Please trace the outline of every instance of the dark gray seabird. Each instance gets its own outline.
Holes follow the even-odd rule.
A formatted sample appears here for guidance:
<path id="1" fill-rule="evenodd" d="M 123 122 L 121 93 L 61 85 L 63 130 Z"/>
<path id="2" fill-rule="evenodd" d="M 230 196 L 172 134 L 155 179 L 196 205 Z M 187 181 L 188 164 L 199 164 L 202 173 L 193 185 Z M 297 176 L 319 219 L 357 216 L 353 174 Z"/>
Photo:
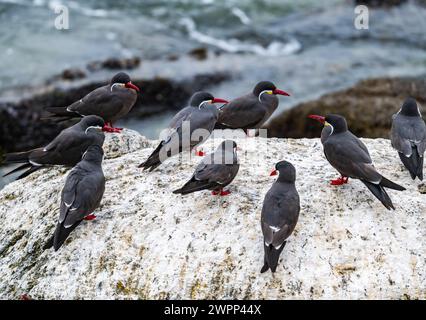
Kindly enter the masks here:
<path id="1" fill-rule="evenodd" d="M 391 131 L 391 144 L 397 151 L 402 162 L 409 172 L 413 180 L 417 177 L 421 180 L 423 180 L 423 171 L 424 155 L 426 147 L 426 126 L 416 102 L 413 98 L 407 98 L 398 113 L 393 116 L 393 119 Z"/>
<path id="2" fill-rule="evenodd" d="M 131 109 L 135 103 L 137 98 L 137 92 L 140 91 L 138 87 L 132 83 L 130 77 L 125 72 L 119 72 L 111 80 L 109 84 L 96 89 L 88 94 L 86 96 L 67 107 L 49 107 L 44 109 L 53 114 L 45 118 L 55 120 L 59 122 L 75 118 L 91 115 L 96 115 L 101 117 L 105 120 L 106 124 L 103 131 L 110 132 L 120 132 L 123 128 L 114 128 L 113 123 L 127 114 Z"/>
<path id="3" fill-rule="evenodd" d="M 185 195 L 196 191 L 207 190 L 213 190 L 211 194 L 223 196 L 230 194 L 230 191 L 224 191 L 223 189 L 232 182 L 238 172 L 239 168 L 238 158 L 236 153 L 237 145 L 233 140 L 226 140 L 221 143 L 215 152 L 205 157 L 196 168 L 194 173 L 190 180 L 180 189 L 173 191 L 173 193 Z"/>
<path id="4" fill-rule="evenodd" d="M 52 238 L 45 244 L 44 249 L 50 249 L 53 245 L 55 252 L 59 249 L 72 231 L 81 223 L 83 219 L 90 220 L 96 218 L 92 213 L 99 205 L 103 196 L 105 188 L 105 179 L 102 169 L 103 151 L 100 146 L 95 145 L 89 147 L 83 156 L 82 160 L 72 169 L 67 177 L 61 196 L 60 210 L 60 214 L 56 229 Z"/>
<path id="5" fill-rule="evenodd" d="M 385 189 L 388 188 L 400 191 L 405 190 L 405 188 L 383 177 L 375 168 L 367 148 L 359 139 L 348 130 L 346 119 L 339 115 L 330 114 L 325 117 L 316 115 L 309 115 L 309 118 L 314 119 L 324 124 L 324 127 L 321 134 L 321 141 L 323 145 L 325 155 L 330 164 L 341 174 L 341 178 L 331 181 L 331 185 L 341 185 L 347 183 L 349 177 L 361 180 L 374 195 L 388 210 L 395 209 L 391 200 Z"/>
<path id="6" fill-rule="evenodd" d="M 45 167 L 55 165 L 61 165 L 71 167 L 76 165 L 81 159 L 83 154 L 90 145 L 98 145 L 102 147 L 105 137 L 101 130 L 105 124 L 103 119 L 97 116 L 88 116 L 83 118 L 76 124 L 69 128 L 65 129 L 51 142 L 47 146 L 23 152 L 5 154 L 5 163 L 24 163 L 4 176 L 20 171 L 25 170 L 17 179 L 21 179 L 38 170 Z"/>
<path id="7" fill-rule="evenodd" d="M 266 81 L 262 81 L 255 86 L 252 92 L 229 102 L 225 107 L 220 110 L 219 118 L 215 127 L 215 129 L 242 129 L 247 133 L 247 129 L 256 129 L 261 127 L 270 117 L 276 109 L 278 107 L 279 101 L 276 95 L 291 96 L 286 92 L 277 88 L 272 82 Z"/>
<path id="8" fill-rule="evenodd" d="M 148 159 L 138 166 L 151 171 L 158 167 L 162 162 L 168 158 L 178 154 L 183 151 L 191 150 L 197 146 L 205 142 L 208 138 L 213 130 L 217 120 L 219 112 L 214 103 L 227 103 L 225 99 L 215 98 L 210 93 L 204 92 L 197 92 L 191 98 L 188 106 L 184 108 L 175 115 L 171 121 L 168 128 L 169 133 L 166 139 L 162 140 L 158 146 L 148 158 Z M 202 152 L 197 155 L 204 155 Z"/>
<path id="9" fill-rule="evenodd" d="M 296 171 L 293 165 L 286 161 L 276 163 L 275 170 L 271 171 L 271 175 L 275 175 L 279 172 L 278 178 L 266 194 L 264 200 L 261 215 L 261 226 L 264 239 L 264 265 L 260 271 L 263 273 L 270 269 L 274 274 L 278 264 L 279 257 L 286 243 L 286 239 L 291 235 L 297 223 L 300 210 L 300 202 L 299 195 L 295 187 Z"/>

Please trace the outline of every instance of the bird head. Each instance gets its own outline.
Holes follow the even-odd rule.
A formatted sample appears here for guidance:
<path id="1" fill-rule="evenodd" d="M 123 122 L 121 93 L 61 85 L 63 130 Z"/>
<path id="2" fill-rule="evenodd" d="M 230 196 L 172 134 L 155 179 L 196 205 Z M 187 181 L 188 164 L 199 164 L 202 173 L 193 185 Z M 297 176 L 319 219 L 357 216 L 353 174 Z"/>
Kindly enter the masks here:
<path id="1" fill-rule="evenodd" d="M 260 99 L 263 94 L 275 95 L 279 95 L 290 96 L 290 94 L 282 90 L 278 89 L 277 88 L 272 82 L 268 81 L 262 81 L 258 83 L 257 84 L 253 90 L 253 94 L 259 98 Z"/>
<path id="2" fill-rule="evenodd" d="M 193 107 L 198 107 L 199 109 L 203 108 L 205 104 L 223 103 L 225 104 L 229 102 L 226 99 L 216 98 L 211 94 L 203 91 L 199 91 L 199 92 L 194 93 L 191 98 L 189 104 Z"/>
<path id="3" fill-rule="evenodd" d="M 138 87 L 132 83 L 129 75 L 123 72 L 119 72 L 112 78 L 110 82 L 111 88 L 112 91 L 113 87 L 117 86 L 121 87 L 135 90 L 138 92 L 140 91 L 139 87 Z"/>
<path id="4" fill-rule="evenodd" d="M 419 108 L 415 99 L 410 97 L 408 97 L 404 102 L 399 113 L 405 116 L 416 116 L 414 117 L 420 116 L 421 118 L 421 114 Z"/>
<path id="5" fill-rule="evenodd" d="M 324 125 L 324 127 L 330 127 L 331 131 L 331 133 L 337 133 L 344 132 L 348 130 L 346 119 L 342 116 L 335 114 L 330 114 L 326 116 L 314 115 L 310 115 L 307 117 L 316 120 Z"/>
<path id="6" fill-rule="evenodd" d="M 86 116 L 81 119 L 80 122 L 82 124 L 86 134 L 87 134 L 90 129 L 94 129 L 100 131 L 101 131 L 105 124 L 104 120 L 100 117 L 95 115 L 88 115 L 90 116 Z"/>
<path id="7" fill-rule="evenodd" d="M 283 181 L 292 182 L 294 182 L 296 178 L 296 171 L 294 167 L 290 162 L 284 160 L 277 163 L 276 162 L 275 168 L 271 171 L 270 176 L 274 176 L 278 174 L 279 172 L 279 179 Z"/>

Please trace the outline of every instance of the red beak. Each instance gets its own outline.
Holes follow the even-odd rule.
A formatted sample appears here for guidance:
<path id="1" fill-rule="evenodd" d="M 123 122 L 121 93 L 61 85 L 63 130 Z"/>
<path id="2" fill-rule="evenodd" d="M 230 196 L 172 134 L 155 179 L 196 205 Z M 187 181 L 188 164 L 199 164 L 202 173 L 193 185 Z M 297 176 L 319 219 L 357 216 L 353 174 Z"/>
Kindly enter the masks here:
<path id="1" fill-rule="evenodd" d="M 212 101 L 212 103 L 223 103 L 227 104 L 228 102 L 227 100 L 219 98 L 214 98 Z"/>
<path id="2" fill-rule="evenodd" d="M 270 176 L 274 176 L 277 175 L 277 170 L 275 169 L 271 171 Z"/>
<path id="3" fill-rule="evenodd" d="M 322 123 L 323 125 L 325 121 L 325 117 L 317 115 L 308 115 L 308 118 L 310 118 L 318 121 Z"/>
<path id="4" fill-rule="evenodd" d="M 284 91 L 279 89 L 275 89 L 274 91 L 273 89 L 273 94 L 286 96 L 290 96 L 290 94 Z"/>
<path id="5" fill-rule="evenodd" d="M 130 81 L 126 83 L 125 86 L 126 88 L 130 88 L 135 90 L 139 92 L 140 92 L 140 90 L 136 85 L 132 84 L 132 82 Z"/>

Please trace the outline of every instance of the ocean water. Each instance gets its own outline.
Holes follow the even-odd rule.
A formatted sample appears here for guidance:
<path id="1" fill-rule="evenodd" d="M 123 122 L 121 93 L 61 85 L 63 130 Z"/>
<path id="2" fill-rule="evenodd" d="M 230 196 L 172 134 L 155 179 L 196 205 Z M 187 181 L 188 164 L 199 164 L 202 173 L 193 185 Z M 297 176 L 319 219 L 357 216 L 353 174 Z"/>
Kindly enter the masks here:
<path id="1" fill-rule="evenodd" d="M 198 47 L 207 47 L 210 51 L 225 53 L 238 56 L 244 66 L 245 57 L 257 56 L 259 75 L 254 74 L 252 78 L 258 78 L 264 74 L 264 68 L 270 68 L 267 61 L 272 57 L 282 60 L 324 47 L 328 48 L 327 61 L 337 61 L 342 58 L 334 53 L 353 46 L 355 50 L 363 49 L 364 60 L 377 59 L 377 49 L 387 52 L 391 59 L 405 64 L 409 51 L 426 50 L 426 9 L 410 3 L 401 7 L 388 10 L 371 10 L 369 31 L 361 31 L 354 28 L 354 10 L 351 0 L 296 0 L 131 0 L 123 1 L 101 0 L 0 0 L 0 96 L 9 89 L 42 84 L 49 78 L 67 68 L 84 67 L 88 62 L 114 57 L 140 56 L 143 62 L 165 60 L 171 56 L 181 56 Z M 69 13 L 69 30 L 59 30 L 54 27 L 58 15 L 54 10 L 65 5 Z M 414 53 L 409 59 L 423 67 L 425 62 Z M 383 58 L 383 62 L 377 61 L 384 69 L 388 61 Z M 316 76 L 321 77 L 321 67 L 313 66 L 319 70 Z M 296 64 L 294 72 L 296 79 L 298 71 Z M 310 60 L 309 55 L 300 58 Z M 357 72 L 365 72 L 358 68 Z"/>
<path id="2" fill-rule="evenodd" d="M 0 90 L 21 85 L 30 85 L 42 83 L 48 77 L 61 72 L 65 68 L 83 66 L 88 62 L 111 57 L 125 57 L 137 55 L 145 59 L 159 59 L 174 55 L 184 54 L 195 47 L 202 45 L 232 53 L 251 53 L 259 55 L 285 55 L 294 53 L 301 49 L 301 45 L 295 37 L 285 31 L 270 27 L 270 23 L 289 15 L 299 12 L 312 12 L 343 2 L 338 0 L 316 1 L 300 0 L 296 1 L 280 0 L 167 0 L 116 1 L 86 0 L 65 1 L 57 0 L 0 0 Z M 62 5 L 67 6 L 69 13 L 69 30 L 59 30 L 55 28 L 55 19 L 59 16 L 54 11 Z"/>

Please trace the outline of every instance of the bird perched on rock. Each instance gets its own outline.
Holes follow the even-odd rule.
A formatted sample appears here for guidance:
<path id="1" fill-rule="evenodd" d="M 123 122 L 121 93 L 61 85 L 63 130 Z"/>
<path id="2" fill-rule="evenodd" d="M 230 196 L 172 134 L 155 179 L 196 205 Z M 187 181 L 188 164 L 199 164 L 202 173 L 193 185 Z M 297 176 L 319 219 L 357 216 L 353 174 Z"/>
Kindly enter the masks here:
<path id="1" fill-rule="evenodd" d="M 4 176 L 20 171 L 25 170 L 17 179 L 21 179 L 38 170 L 45 167 L 55 165 L 60 165 L 72 167 L 78 163 L 81 159 L 83 154 L 90 145 L 98 145 L 102 147 L 105 137 L 101 130 L 105 124 L 103 119 L 97 116 L 88 116 L 83 118 L 76 124 L 69 128 L 65 129 L 51 142 L 43 148 L 39 148 L 24 152 L 10 153 L 5 155 L 5 163 L 24 163 Z"/>
<path id="2" fill-rule="evenodd" d="M 391 131 L 391 144 L 398 152 L 398 154 L 402 162 L 409 172 L 413 180 L 417 177 L 421 180 L 423 180 L 423 171 L 424 155 L 426 148 L 426 126 L 416 102 L 413 98 L 407 98 L 398 113 L 393 116 L 393 119 Z"/>
<path id="3" fill-rule="evenodd" d="M 67 107 L 48 107 L 44 109 L 53 114 L 45 118 L 55 120 L 59 122 L 75 118 L 91 115 L 96 115 L 101 117 L 105 120 L 106 124 L 103 131 L 110 132 L 120 132 L 123 128 L 114 128 L 113 123 L 127 114 L 131 109 L 135 103 L 137 98 L 137 92 L 140 91 L 138 87 L 132 83 L 128 74 L 121 72 L 115 75 L 111 80 L 109 84 L 96 89 L 88 94 L 86 96 Z"/>
<path id="4" fill-rule="evenodd" d="M 293 165 L 286 161 L 280 161 L 275 166 L 275 170 L 271 171 L 271 175 L 275 175 L 279 172 L 278 178 L 266 194 L 264 200 L 261 215 L 261 226 L 264 239 L 264 265 L 261 270 L 261 273 L 265 272 L 270 269 L 274 273 L 277 267 L 279 257 L 286 243 L 286 239 L 291 235 L 297 223 L 300 210 L 300 201 L 298 193 L 295 186 L 296 175 L 296 171 Z"/>
<path id="5" fill-rule="evenodd" d="M 191 150 L 197 146 L 205 142 L 208 138 L 213 130 L 218 117 L 218 110 L 214 103 L 228 103 L 223 99 L 213 97 L 210 93 L 204 92 L 197 92 L 191 98 L 188 106 L 177 113 L 173 118 L 168 128 L 168 133 L 166 139 L 162 140 L 158 146 L 148 158 L 148 159 L 139 166 L 145 169 L 153 170 L 168 158 L 178 154 L 183 151 Z M 205 154 L 199 153 L 200 157 Z"/>
<path id="6" fill-rule="evenodd" d="M 341 185 L 347 183 L 349 177 L 358 179 L 367 186 L 367 187 L 388 210 L 395 209 L 391 200 L 385 189 L 388 188 L 400 191 L 405 190 L 405 188 L 385 178 L 375 169 L 367 148 L 360 139 L 351 133 L 348 129 L 346 119 L 339 115 L 330 114 L 325 117 L 316 115 L 309 115 L 309 117 L 325 124 L 321 134 L 321 141 L 323 145 L 325 155 L 330 164 L 341 174 L 340 178 L 331 181 L 331 185 Z"/>
<path id="7" fill-rule="evenodd" d="M 190 180 L 180 189 L 173 191 L 173 193 L 185 195 L 196 191 L 207 190 L 213 190 L 211 194 L 223 196 L 230 194 L 230 191 L 224 191 L 223 189 L 232 182 L 238 172 L 239 168 L 237 153 L 237 144 L 231 140 L 226 140 L 221 143 L 215 152 L 205 157 L 196 168 L 194 173 Z"/>
<path id="8" fill-rule="evenodd" d="M 66 179 L 64 187 L 61 195 L 60 214 L 56 229 L 52 238 L 46 244 L 44 248 L 48 249 L 53 246 L 56 252 L 60 248 L 71 232 L 81 223 L 83 219 L 90 220 L 97 218 L 92 213 L 99 205 L 103 196 L 105 188 L 105 179 L 102 169 L 103 151 L 101 147 L 97 145 L 92 145 L 87 150 L 83 156 L 82 160 L 72 169 Z"/>
<path id="9" fill-rule="evenodd" d="M 215 127 L 215 129 L 242 129 L 247 133 L 247 129 L 253 129 L 260 128 L 270 117 L 276 109 L 278 107 L 279 101 L 276 95 L 291 96 L 286 92 L 277 88 L 272 82 L 266 81 L 262 81 L 255 86 L 252 92 L 229 102 L 225 107 L 220 110 L 219 118 Z"/>

